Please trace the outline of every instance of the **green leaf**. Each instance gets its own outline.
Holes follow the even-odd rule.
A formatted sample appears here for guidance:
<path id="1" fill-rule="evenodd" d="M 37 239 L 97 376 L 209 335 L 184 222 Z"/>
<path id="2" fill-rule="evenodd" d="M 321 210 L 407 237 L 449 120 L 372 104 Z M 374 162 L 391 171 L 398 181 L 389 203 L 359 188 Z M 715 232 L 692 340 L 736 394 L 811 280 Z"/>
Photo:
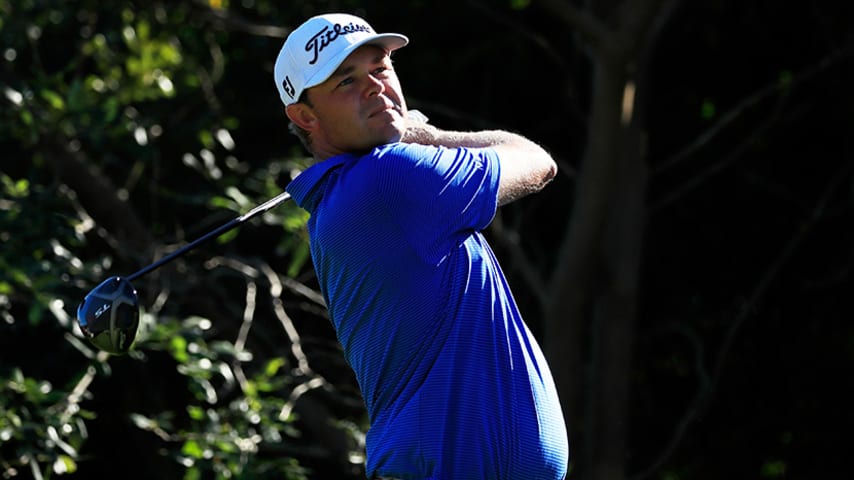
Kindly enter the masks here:
<path id="1" fill-rule="evenodd" d="M 29 193 L 29 181 L 26 179 L 21 179 L 14 183 L 14 189 L 13 193 L 20 197 L 26 197 Z"/>
<path id="2" fill-rule="evenodd" d="M 229 198 L 221 196 L 213 196 L 208 202 L 209 205 L 216 208 L 221 208 L 231 210 L 237 210 L 237 206 L 233 200 Z"/>
<path id="3" fill-rule="evenodd" d="M 81 109 L 85 102 L 85 95 L 83 87 L 82 89 L 83 83 L 80 78 L 76 78 L 71 84 L 68 91 L 68 109 L 72 111 L 76 111 Z"/>
<path id="4" fill-rule="evenodd" d="M 67 455 L 61 455 L 56 458 L 53 467 L 54 472 L 58 474 L 68 474 L 76 472 L 77 468 L 76 461 L 75 463 L 74 459 Z"/>
<path id="5" fill-rule="evenodd" d="M 42 98 L 46 100 L 54 109 L 59 110 L 65 110 L 65 102 L 61 96 L 55 92 L 50 90 L 42 90 L 41 94 Z"/>
<path id="6" fill-rule="evenodd" d="M 28 312 L 28 319 L 31 325 L 36 325 L 40 323 L 44 312 L 44 307 L 41 303 L 35 302 L 30 308 Z"/>
<path id="7" fill-rule="evenodd" d="M 226 244 L 234 239 L 239 233 L 237 229 L 235 229 L 230 231 L 223 234 L 217 238 L 217 244 Z"/>
<path id="8" fill-rule="evenodd" d="M 198 134 L 198 138 L 202 145 L 206 148 L 211 149 L 215 148 L 215 142 L 213 134 L 208 130 L 201 130 Z"/>
<path id="9" fill-rule="evenodd" d="M 170 350 L 174 358 L 180 362 L 183 363 L 187 361 L 189 357 L 187 351 L 187 341 L 184 337 L 180 336 L 174 336 L 170 341 Z"/>
<path id="10" fill-rule="evenodd" d="M 280 368 L 286 364 L 285 358 L 278 357 L 280 358 L 274 358 L 269 361 L 266 365 L 264 371 L 267 376 L 271 377 L 276 375 Z"/>
<path id="11" fill-rule="evenodd" d="M 793 81 L 793 73 L 789 70 L 784 70 L 780 72 L 778 80 L 778 87 L 782 90 L 787 90 L 791 88 Z"/>
<path id="12" fill-rule="evenodd" d="M 199 459 L 203 458 L 203 454 L 204 452 L 200 445 L 194 440 L 190 439 L 185 442 L 182 448 L 181 452 L 184 454 L 193 458 Z"/>
<path id="13" fill-rule="evenodd" d="M 761 468 L 761 477 L 766 478 L 782 478 L 786 475 L 787 465 L 785 461 L 779 460 L 772 460 L 764 463 Z"/>
<path id="14" fill-rule="evenodd" d="M 198 467 L 194 466 L 188 468 L 184 475 L 183 480 L 199 480 L 202 478 L 201 471 Z"/>
<path id="15" fill-rule="evenodd" d="M 255 382 L 251 380 L 248 380 L 242 383 L 245 395 L 249 397 L 253 397 L 258 395 L 258 389 Z"/>
<path id="16" fill-rule="evenodd" d="M 289 277 L 293 278 L 297 277 L 303 267 L 310 259 L 310 248 L 306 243 L 302 243 L 294 250 L 292 260 L 288 267 L 287 273 Z"/>
<path id="17" fill-rule="evenodd" d="M 716 109 L 715 105 L 712 100 L 708 99 L 704 99 L 701 105 L 701 119 L 708 120 L 714 117 L 716 113 Z"/>
<path id="18" fill-rule="evenodd" d="M 113 121 L 118 116 L 119 108 L 119 103 L 117 98 L 111 97 L 104 102 L 105 122 L 109 123 Z"/>
<path id="19" fill-rule="evenodd" d="M 33 117 L 29 110 L 21 110 L 20 112 L 20 116 L 21 120 L 24 124 L 28 126 L 32 126 L 34 122 L 33 121 Z"/>
<path id="20" fill-rule="evenodd" d="M 299 209 L 293 209 L 284 215 L 283 224 L 285 229 L 290 232 L 294 232 L 303 228 L 307 223 L 310 215 L 305 210 Z"/>
<path id="21" fill-rule="evenodd" d="M 202 420 L 205 416 L 204 410 L 200 407 L 191 405 L 187 407 L 188 415 L 189 413 L 190 418 L 197 421 Z"/>
<path id="22" fill-rule="evenodd" d="M 136 31 L 138 37 L 142 40 L 148 40 L 150 37 L 150 24 L 146 21 L 142 20 L 137 23 Z"/>

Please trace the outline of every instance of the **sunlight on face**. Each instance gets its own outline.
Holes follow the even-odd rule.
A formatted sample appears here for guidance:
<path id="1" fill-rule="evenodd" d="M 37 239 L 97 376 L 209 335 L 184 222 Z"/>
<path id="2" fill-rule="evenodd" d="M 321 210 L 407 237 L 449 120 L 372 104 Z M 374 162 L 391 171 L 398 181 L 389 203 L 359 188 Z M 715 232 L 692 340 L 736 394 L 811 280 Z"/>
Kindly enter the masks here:
<path id="1" fill-rule="evenodd" d="M 369 45 L 361 47 L 351 54 L 326 81 L 308 91 L 312 111 L 317 119 L 317 126 L 311 133 L 313 142 L 317 150 L 325 150 L 331 155 L 347 152 L 365 152 L 379 145 L 398 141 L 404 131 L 403 119 L 407 111 L 399 81 L 394 71 L 389 53 L 376 46 Z"/>

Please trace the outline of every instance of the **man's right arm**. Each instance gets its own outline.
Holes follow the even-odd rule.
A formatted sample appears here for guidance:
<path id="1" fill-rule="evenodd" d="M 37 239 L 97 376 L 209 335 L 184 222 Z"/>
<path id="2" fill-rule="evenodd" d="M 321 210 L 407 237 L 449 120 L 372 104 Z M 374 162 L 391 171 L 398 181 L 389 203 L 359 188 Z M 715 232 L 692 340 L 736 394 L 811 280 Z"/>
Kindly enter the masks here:
<path id="1" fill-rule="evenodd" d="M 444 131 L 426 123 L 418 122 L 409 122 L 401 141 L 407 143 L 413 143 L 454 148 L 458 147 L 475 148 L 491 148 L 497 153 L 501 170 L 498 193 L 498 204 L 503 205 L 540 190 L 553 179 L 557 171 L 556 163 L 542 147 L 520 135 L 505 131 L 495 130 L 468 132 Z"/>

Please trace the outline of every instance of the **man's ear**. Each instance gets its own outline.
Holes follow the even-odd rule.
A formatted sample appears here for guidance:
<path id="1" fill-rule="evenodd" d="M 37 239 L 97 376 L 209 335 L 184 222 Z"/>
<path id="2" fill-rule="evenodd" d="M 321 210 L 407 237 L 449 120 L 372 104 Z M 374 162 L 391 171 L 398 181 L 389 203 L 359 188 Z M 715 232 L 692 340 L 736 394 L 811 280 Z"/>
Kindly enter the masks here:
<path id="1" fill-rule="evenodd" d="M 294 103 L 286 107 L 286 115 L 291 121 L 302 129 L 308 131 L 312 131 L 315 127 L 317 123 L 317 118 L 310 107 L 303 103 Z"/>

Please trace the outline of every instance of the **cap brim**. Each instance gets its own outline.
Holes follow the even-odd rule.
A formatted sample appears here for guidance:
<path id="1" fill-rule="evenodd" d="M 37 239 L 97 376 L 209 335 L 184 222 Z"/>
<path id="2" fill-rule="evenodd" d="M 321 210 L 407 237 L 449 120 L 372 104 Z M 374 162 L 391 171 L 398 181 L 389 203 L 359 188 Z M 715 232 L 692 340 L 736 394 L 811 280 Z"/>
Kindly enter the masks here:
<path id="1" fill-rule="evenodd" d="M 338 68 L 350 54 L 363 45 L 377 45 L 385 49 L 390 52 L 394 51 L 408 44 L 408 38 L 404 35 L 392 33 L 385 33 L 372 36 L 352 44 L 340 52 L 326 63 L 323 68 L 317 71 L 311 78 L 307 79 L 303 87 L 303 91 L 320 84 L 327 80 Z"/>

